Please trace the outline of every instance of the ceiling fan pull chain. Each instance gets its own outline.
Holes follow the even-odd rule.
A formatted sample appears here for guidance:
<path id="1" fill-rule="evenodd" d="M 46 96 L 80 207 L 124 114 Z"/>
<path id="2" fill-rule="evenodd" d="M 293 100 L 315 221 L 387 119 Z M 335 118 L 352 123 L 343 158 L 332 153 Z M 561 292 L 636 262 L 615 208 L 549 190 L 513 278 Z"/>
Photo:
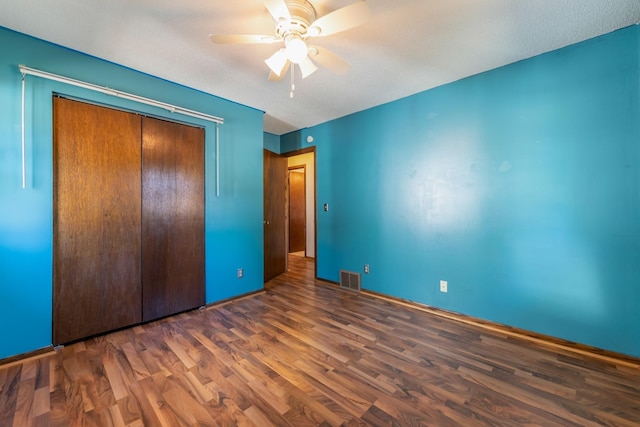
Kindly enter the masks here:
<path id="1" fill-rule="evenodd" d="M 292 64 L 291 71 L 291 86 L 290 97 L 291 99 L 294 97 L 295 85 L 294 74 L 295 76 L 295 66 L 296 65 Z"/>

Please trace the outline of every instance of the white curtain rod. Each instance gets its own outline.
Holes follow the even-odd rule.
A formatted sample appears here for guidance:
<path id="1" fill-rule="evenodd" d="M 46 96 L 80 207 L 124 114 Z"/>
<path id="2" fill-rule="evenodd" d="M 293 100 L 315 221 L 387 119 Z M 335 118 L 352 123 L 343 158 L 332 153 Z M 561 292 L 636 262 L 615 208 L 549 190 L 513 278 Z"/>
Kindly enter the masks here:
<path id="1" fill-rule="evenodd" d="M 144 104 L 161 108 L 172 112 L 197 118 L 216 123 L 215 139 L 216 161 L 216 196 L 220 196 L 219 163 L 219 126 L 225 122 L 222 118 L 162 102 L 132 94 L 66 77 L 43 71 L 27 67 L 21 64 L 19 68 L 22 75 L 22 179 L 22 189 L 26 188 L 25 144 L 25 117 L 24 113 L 25 103 L 25 76 L 30 75 L 60 82 L 114 96 Z"/>
<path id="2" fill-rule="evenodd" d="M 23 65 L 19 65 L 20 72 L 24 75 L 31 75 L 72 85 L 129 100 L 157 107 L 167 110 L 171 112 L 189 116 L 221 124 L 224 122 L 223 118 L 176 106 L 152 99 L 105 87 L 59 75 L 27 67 Z"/>

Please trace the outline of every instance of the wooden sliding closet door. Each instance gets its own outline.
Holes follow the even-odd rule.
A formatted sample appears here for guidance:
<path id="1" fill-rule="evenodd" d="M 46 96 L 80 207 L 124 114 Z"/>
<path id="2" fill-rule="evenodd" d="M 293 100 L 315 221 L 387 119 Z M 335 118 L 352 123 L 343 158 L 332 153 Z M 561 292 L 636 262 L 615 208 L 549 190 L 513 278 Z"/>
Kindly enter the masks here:
<path id="1" fill-rule="evenodd" d="M 141 243 L 140 239 L 141 217 L 141 118 L 137 115 L 56 97 L 53 102 L 54 126 L 54 278 L 53 343 L 60 344 L 141 322 Z"/>
<path id="2" fill-rule="evenodd" d="M 143 321 L 148 321 L 204 305 L 205 299 L 204 197 L 204 129 L 146 117 L 143 119 L 142 214 L 142 242 Z"/>

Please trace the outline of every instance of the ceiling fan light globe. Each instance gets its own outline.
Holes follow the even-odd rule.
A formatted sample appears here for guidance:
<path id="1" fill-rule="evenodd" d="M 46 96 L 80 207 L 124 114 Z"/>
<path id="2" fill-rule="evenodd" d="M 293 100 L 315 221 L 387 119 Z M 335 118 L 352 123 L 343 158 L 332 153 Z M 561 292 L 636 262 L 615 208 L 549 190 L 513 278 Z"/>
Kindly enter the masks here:
<path id="1" fill-rule="evenodd" d="M 302 62 L 307 58 L 308 52 L 308 48 L 306 44 L 301 38 L 296 38 L 287 42 L 285 50 L 287 58 L 293 63 L 298 64 Z"/>
<path id="2" fill-rule="evenodd" d="M 265 62 L 272 72 L 278 76 L 282 76 L 281 75 L 286 65 L 287 61 L 287 57 L 283 49 L 281 49 L 272 55 L 272 56 L 265 60 Z"/>
<path id="3" fill-rule="evenodd" d="M 317 70 L 317 66 L 308 58 L 302 62 L 298 65 L 300 69 L 303 80 L 304 79 L 315 72 Z"/>
<path id="4" fill-rule="evenodd" d="M 316 26 L 311 26 L 307 31 L 307 35 L 311 37 L 316 37 L 320 35 L 322 31 L 320 27 Z"/>

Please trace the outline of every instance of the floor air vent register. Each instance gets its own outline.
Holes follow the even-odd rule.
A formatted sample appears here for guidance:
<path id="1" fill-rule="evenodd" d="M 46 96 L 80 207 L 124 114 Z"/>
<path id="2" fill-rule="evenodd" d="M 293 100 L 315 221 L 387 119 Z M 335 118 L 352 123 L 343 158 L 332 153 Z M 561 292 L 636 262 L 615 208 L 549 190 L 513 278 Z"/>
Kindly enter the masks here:
<path id="1" fill-rule="evenodd" d="M 358 273 L 348 271 L 344 270 L 340 270 L 340 288 L 345 289 L 356 291 L 361 291 L 360 278 L 360 274 Z"/>

